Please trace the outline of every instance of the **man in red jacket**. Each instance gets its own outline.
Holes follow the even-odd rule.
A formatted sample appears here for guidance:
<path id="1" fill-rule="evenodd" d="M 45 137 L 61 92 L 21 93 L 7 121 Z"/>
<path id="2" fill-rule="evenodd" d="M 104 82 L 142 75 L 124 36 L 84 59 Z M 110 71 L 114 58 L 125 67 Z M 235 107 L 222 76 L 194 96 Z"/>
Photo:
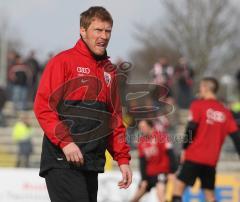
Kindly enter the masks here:
<path id="1" fill-rule="evenodd" d="M 201 99 L 195 101 L 191 104 L 189 121 L 187 126 L 185 140 L 183 146 L 183 152 L 181 158 L 183 164 L 179 172 L 177 181 L 175 187 L 173 202 L 182 202 L 182 195 L 187 185 L 188 186 L 192 186 L 198 177 L 201 181 L 201 186 L 204 191 L 207 202 L 215 202 L 216 200 L 214 195 L 215 183 L 216 167 L 222 146 L 227 135 L 229 135 L 233 141 L 237 151 L 240 155 L 240 134 L 236 123 L 230 111 L 221 103 L 217 100 L 216 95 L 218 88 L 218 84 L 217 80 L 211 77 L 206 77 L 200 82 L 199 93 Z"/>
<path id="2" fill-rule="evenodd" d="M 92 7 L 81 14 L 80 21 L 80 32 L 81 38 L 73 48 L 62 52 L 50 60 L 46 67 L 41 79 L 34 105 L 34 110 L 37 118 L 45 134 L 43 140 L 40 172 L 40 176 L 45 178 L 49 194 L 51 201 L 64 202 L 68 201 L 75 202 L 79 201 L 84 202 L 97 202 L 98 177 L 98 173 L 104 172 L 105 156 L 105 150 L 107 149 L 118 163 L 122 175 L 122 179 L 118 185 L 121 188 L 128 188 L 132 180 L 132 174 L 129 165 L 130 158 L 129 151 L 129 147 L 126 142 L 125 133 L 125 129 L 122 122 L 122 116 L 120 99 L 118 95 L 118 88 L 115 70 L 108 59 L 106 49 L 111 36 L 113 21 L 109 12 L 104 7 Z"/>

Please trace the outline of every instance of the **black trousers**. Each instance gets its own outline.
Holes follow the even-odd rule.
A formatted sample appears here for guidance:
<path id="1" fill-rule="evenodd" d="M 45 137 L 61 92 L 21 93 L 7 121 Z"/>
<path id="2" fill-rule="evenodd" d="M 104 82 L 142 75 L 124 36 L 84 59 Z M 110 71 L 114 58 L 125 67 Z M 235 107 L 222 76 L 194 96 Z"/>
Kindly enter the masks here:
<path id="1" fill-rule="evenodd" d="M 75 169 L 51 169 L 53 170 L 49 170 L 45 177 L 45 179 L 49 195 L 51 202 L 97 202 L 98 180 L 98 173 L 96 172 L 86 171 L 82 171 Z"/>

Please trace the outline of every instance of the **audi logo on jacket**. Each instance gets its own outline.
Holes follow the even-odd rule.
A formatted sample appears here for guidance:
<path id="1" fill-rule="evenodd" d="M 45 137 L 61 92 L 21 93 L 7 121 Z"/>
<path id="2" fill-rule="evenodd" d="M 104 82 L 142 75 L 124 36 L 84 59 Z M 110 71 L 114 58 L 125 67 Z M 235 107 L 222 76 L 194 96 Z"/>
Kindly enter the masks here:
<path id="1" fill-rule="evenodd" d="M 45 172 L 52 168 L 65 168 L 76 167 L 72 164 L 68 163 L 61 149 L 70 142 L 75 142 L 79 147 L 84 157 L 84 165 L 77 169 L 104 172 L 105 158 L 105 150 L 108 150 L 119 165 L 124 164 L 128 164 L 130 159 L 129 150 L 130 150 L 125 138 L 126 132 L 122 122 L 122 108 L 118 94 L 118 88 L 116 76 L 116 71 L 106 55 L 99 57 L 93 56 L 84 41 L 80 39 L 73 48 L 62 52 L 49 61 L 42 76 L 36 96 L 34 104 L 34 112 L 44 133 L 41 158 L 40 175 L 44 177 Z"/>

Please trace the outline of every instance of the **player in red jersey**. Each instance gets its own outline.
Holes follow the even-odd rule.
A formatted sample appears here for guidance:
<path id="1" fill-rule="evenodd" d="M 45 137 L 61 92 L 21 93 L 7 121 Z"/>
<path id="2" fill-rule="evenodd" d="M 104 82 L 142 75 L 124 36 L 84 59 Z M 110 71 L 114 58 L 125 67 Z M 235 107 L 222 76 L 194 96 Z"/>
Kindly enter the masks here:
<path id="1" fill-rule="evenodd" d="M 187 185 L 188 186 L 192 186 L 197 178 L 200 178 L 201 182 L 201 186 L 204 191 L 207 202 L 212 202 L 216 201 L 214 194 L 215 183 L 216 167 L 221 149 L 225 138 L 228 134 L 233 141 L 237 151 L 240 155 L 240 134 L 236 123 L 230 111 L 221 103 L 217 100 L 216 95 L 219 86 L 217 80 L 211 77 L 206 77 L 200 82 L 199 93 L 200 99 L 196 100 L 191 104 L 189 121 L 187 126 L 185 138 L 181 160 L 183 164 L 178 174 L 178 178 L 175 185 L 173 202 L 182 202 L 182 195 Z"/>
<path id="2" fill-rule="evenodd" d="M 176 170 L 177 167 L 175 158 L 171 143 L 169 142 L 166 134 L 160 132 L 155 129 L 152 121 L 148 120 L 141 120 L 138 126 L 142 136 L 140 137 L 138 147 L 140 162 L 141 181 L 139 185 L 138 189 L 135 195 L 131 201 L 134 202 L 138 202 L 142 196 L 152 188 L 156 186 L 157 194 L 159 201 L 165 201 L 165 185 L 167 181 L 167 174 Z"/>

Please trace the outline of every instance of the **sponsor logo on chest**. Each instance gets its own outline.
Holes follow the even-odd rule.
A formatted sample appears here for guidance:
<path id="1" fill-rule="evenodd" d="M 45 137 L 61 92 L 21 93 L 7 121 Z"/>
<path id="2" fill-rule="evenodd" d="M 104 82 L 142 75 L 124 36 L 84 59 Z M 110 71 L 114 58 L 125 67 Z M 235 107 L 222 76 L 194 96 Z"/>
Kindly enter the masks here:
<path id="1" fill-rule="evenodd" d="M 206 113 L 207 120 L 206 120 L 208 124 L 221 123 L 225 122 L 226 118 L 224 113 L 220 111 L 217 111 L 211 108 L 209 108 Z"/>
<path id="2" fill-rule="evenodd" d="M 90 73 L 90 68 L 88 67 L 82 67 L 78 66 L 76 69 L 79 76 L 84 75 L 89 75 Z"/>

